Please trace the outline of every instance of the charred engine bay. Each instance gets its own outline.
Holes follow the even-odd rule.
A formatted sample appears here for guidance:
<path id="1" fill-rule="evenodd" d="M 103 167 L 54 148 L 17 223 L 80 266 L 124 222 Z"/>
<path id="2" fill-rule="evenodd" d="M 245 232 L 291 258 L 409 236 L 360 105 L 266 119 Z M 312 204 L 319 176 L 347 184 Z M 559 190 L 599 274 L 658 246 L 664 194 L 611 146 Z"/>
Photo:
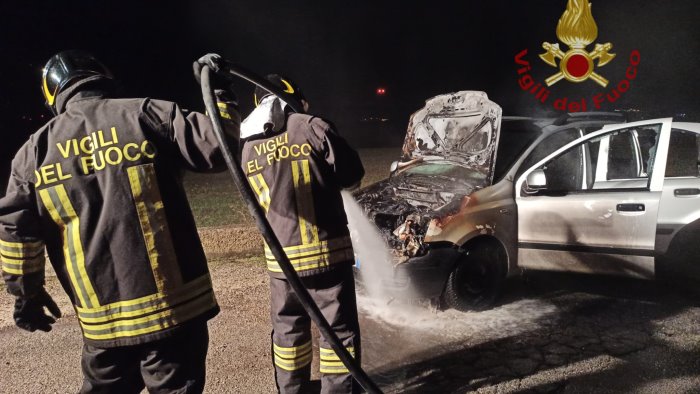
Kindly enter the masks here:
<path id="1" fill-rule="evenodd" d="M 424 237 L 431 220 L 437 218 L 441 218 L 454 214 L 459 211 L 463 197 L 469 195 L 478 188 L 474 185 L 468 184 L 461 180 L 447 177 L 410 175 L 403 173 L 379 182 L 356 193 L 354 197 L 360 205 L 369 219 L 376 225 L 391 248 L 395 250 L 401 249 L 404 245 L 395 232 L 409 220 L 413 218 L 412 229 L 420 239 Z"/>

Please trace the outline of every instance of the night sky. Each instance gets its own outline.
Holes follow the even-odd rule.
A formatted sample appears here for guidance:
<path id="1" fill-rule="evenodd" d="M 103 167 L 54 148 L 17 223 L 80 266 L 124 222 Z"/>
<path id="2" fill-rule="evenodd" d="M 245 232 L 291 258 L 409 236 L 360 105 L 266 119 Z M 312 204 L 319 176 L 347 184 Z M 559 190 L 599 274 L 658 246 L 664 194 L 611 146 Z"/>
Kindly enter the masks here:
<path id="1" fill-rule="evenodd" d="M 612 82 L 604 89 L 589 80 L 578 84 L 563 81 L 551 87 L 551 101 L 544 106 L 519 87 L 514 56 L 527 47 L 532 77 L 540 82 L 557 71 L 537 58 L 543 41 L 557 42 L 556 25 L 566 6 L 566 0 L 486 1 L 305 1 L 94 1 L 6 2 L 0 14 L 0 44 L 2 48 L 0 94 L 0 181 L 16 149 L 49 117 L 39 88 L 41 67 L 52 54 L 65 49 L 83 49 L 92 52 L 108 66 L 122 83 L 127 96 L 146 96 L 176 101 L 185 107 L 200 110 L 203 106 L 191 70 L 192 61 L 206 52 L 216 52 L 263 74 L 276 72 L 295 80 L 303 89 L 312 106 L 311 112 L 334 121 L 342 134 L 357 146 L 384 145 L 401 140 L 411 113 L 421 107 L 424 100 L 437 94 L 461 90 L 483 90 L 504 108 L 504 115 L 546 115 L 555 97 L 583 98 L 611 90 L 625 75 L 630 53 L 636 49 L 642 55 L 637 77 L 618 102 L 602 107 L 606 110 L 637 108 L 648 117 L 686 114 L 684 120 L 699 121 L 698 66 L 700 58 L 700 2 L 689 0 L 652 1 L 646 0 L 592 0 L 594 17 L 599 31 L 596 43 L 612 42 L 616 59 L 596 71 Z M 366 132 L 374 126 L 360 120 L 370 116 L 388 117 L 381 134 Z M 251 87 L 241 83 L 238 93 L 245 113 L 252 107 Z M 388 90 L 383 98 L 374 94 L 379 86 Z"/>

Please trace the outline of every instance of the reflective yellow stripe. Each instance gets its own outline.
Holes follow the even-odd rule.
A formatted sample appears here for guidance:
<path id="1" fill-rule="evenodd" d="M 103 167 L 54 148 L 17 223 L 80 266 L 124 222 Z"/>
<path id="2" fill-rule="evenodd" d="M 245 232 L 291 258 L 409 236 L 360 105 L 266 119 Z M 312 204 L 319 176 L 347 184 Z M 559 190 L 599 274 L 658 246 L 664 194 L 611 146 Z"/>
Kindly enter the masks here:
<path id="1" fill-rule="evenodd" d="M 23 270 L 19 269 L 14 269 L 3 265 L 2 267 L 2 271 L 13 275 L 24 275 L 29 272 L 24 272 Z"/>
<path id="2" fill-rule="evenodd" d="M 320 366 L 323 367 L 339 367 L 343 368 L 347 370 L 347 369 L 343 363 L 342 361 L 328 361 L 320 360 Z"/>
<path id="3" fill-rule="evenodd" d="M 132 193 L 151 267 L 159 294 L 167 294 L 170 289 L 179 287 L 182 283 L 182 279 L 171 237 L 160 192 L 158 186 L 153 163 L 130 167 L 127 170 Z"/>
<path id="4" fill-rule="evenodd" d="M 0 255 L 6 257 L 13 258 L 17 258 L 21 259 L 34 257 L 39 254 L 43 253 L 43 249 L 33 250 L 9 251 L 11 250 L 0 249 Z"/>
<path id="5" fill-rule="evenodd" d="M 250 183 L 257 195 L 259 204 L 264 208 L 266 212 L 269 210 L 270 200 L 270 193 L 269 188 L 261 174 L 257 174 L 248 178 Z"/>
<path id="6" fill-rule="evenodd" d="M 57 223 L 60 228 L 63 238 L 63 249 L 66 268 L 72 283 L 74 293 L 77 297 L 81 305 L 88 305 L 78 282 L 78 278 L 72 258 L 70 257 L 70 253 L 68 249 L 68 236 L 65 224 L 62 220 L 52 200 L 48 189 L 39 190 L 39 194 L 43 204 L 49 213 L 53 221 Z"/>
<path id="7" fill-rule="evenodd" d="M 43 241 L 25 242 L 27 243 L 17 242 L 11 242 L 0 240 L 0 258 L 2 270 L 13 275 L 23 275 L 43 271 L 45 266 L 44 245 Z"/>
<path id="8" fill-rule="evenodd" d="M 163 312 L 136 319 L 120 320 L 106 324 L 96 325 L 90 325 L 81 322 L 81 327 L 86 338 L 96 340 L 105 340 L 129 337 L 160 331 L 180 324 L 198 316 L 216 306 L 216 300 L 212 291 L 210 291 L 185 303 Z"/>
<path id="9" fill-rule="evenodd" d="M 344 365 L 333 349 L 330 349 L 321 347 L 319 350 L 320 356 L 320 372 L 328 374 L 342 374 L 349 373 L 348 369 Z M 346 348 L 353 358 L 355 357 L 354 347 L 348 347 Z"/>
<path id="10" fill-rule="evenodd" d="M 219 113 L 223 119 L 232 119 L 231 116 L 228 111 L 228 107 L 226 103 L 221 102 L 217 102 L 217 105 L 219 109 Z"/>
<path id="11" fill-rule="evenodd" d="M 349 236 L 345 236 L 329 240 L 326 240 L 312 244 L 288 246 L 283 248 L 287 256 L 291 258 L 305 256 L 314 253 L 326 252 L 331 250 L 335 250 L 352 246 L 351 240 Z M 275 259 L 268 245 L 265 245 L 265 250 L 266 258 L 271 259 Z"/>
<path id="12" fill-rule="evenodd" d="M 328 256 L 332 253 L 346 249 L 352 248 L 349 245 L 347 246 L 338 247 L 333 249 L 329 249 L 328 247 L 318 248 L 314 250 L 296 253 L 285 253 L 290 260 L 302 260 L 302 258 L 319 256 L 323 255 Z M 266 260 L 272 261 L 276 261 L 274 255 L 270 254 L 271 255 L 266 254 Z"/>
<path id="13" fill-rule="evenodd" d="M 113 308 L 117 306 L 126 306 L 133 305 L 154 300 L 155 300 L 162 296 L 159 294 L 151 294 L 153 295 L 146 296 L 136 299 L 119 302 L 108 304 L 95 308 L 83 308 L 79 306 L 75 306 L 78 311 L 95 311 L 108 310 L 109 308 Z"/>
<path id="14" fill-rule="evenodd" d="M 174 290 L 169 295 L 156 294 L 134 300 L 118 302 L 110 304 L 97 308 L 89 309 L 76 307 L 79 320 L 85 323 L 102 323 L 118 319 L 132 318 L 163 310 L 191 298 L 211 290 L 212 289 L 211 280 L 208 273 Z"/>
<path id="15" fill-rule="evenodd" d="M 54 92 L 50 92 L 47 83 L 46 77 L 45 75 L 42 79 L 42 88 L 47 101 L 47 105 L 51 106 L 54 104 L 55 98 L 55 92 L 58 88 L 58 84 Z"/>
<path id="16" fill-rule="evenodd" d="M 353 253 L 351 248 L 345 248 L 345 249 L 329 253 L 321 254 L 316 256 L 298 259 L 290 259 L 290 260 L 296 272 L 313 269 L 327 267 L 331 265 L 348 261 L 352 261 L 353 257 Z M 277 261 L 268 259 L 267 262 L 268 270 L 272 272 L 282 272 Z"/>
<path id="17" fill-rule="evenodd" d="M 293 182 L 294 184 L 298 218 L 302 244 L 309 244 L 309 241 L 306 226 L 307 228 L 307 222 L 303 216 L 304 212 L 303 196 L 300 190 L 300 180 L 299 161 L 292 161 L 291 164 L 292 168 Z"/>
<path id="18" fill-rule="evenodd" d="M 32 258 L 44 251 L 44 243 L 40 241 L 26 243 L 10 242 L 0 240 L 0 253 L 2 256 L 20 258 Z"/>
<path id="19" fill-rule="evenodd" d="M 85 260 L 82 244 L 80 237 L 80 221 L 69 199 L 65 188 L 62 184 L 56 187 L 56 191 L 59 197 L 62 207 L 67 215 L 68 221 L 68 226 L 72 232 L 72 238 L 77 266 L 79 275 L 82 281 L 88 297 L 88 306 L 99 306 L 99 302 L 86 271 Z"/>
<path id="20" fill-rule="evenodd" d="M 63 236 L 63 245 L 65 262 L 75 292 L 82 306 L 92 307 L 99 306 L 99 302 L 90 281 L 86 271 L 84 255 L 80 238 L 80 221 L 73 207 L 68 198 L 64 185 L 59 185 L 51 188 L 40 190 L 39 193 L 43 203 L 52 218 L 60 228 Z"/>
<path id="21" fill-rule="evenodd" d="M 276 354 L 284 358 L 292 358 L 308 353 L 311 349 L 311 341 L 296 347 L 283 347 L 273 344 L 273 349 Z"/>
<path id="22" fill-rule="evenodd" d="M 349 373 L 349 371 L 345 366 L 339 367 L 321 365 L 320 368 L 320 372 L 326 374 L 345 374 Z"/>
<path id="23" fill-rule="evenodd" d="M 321 347 L 319 350 L 320 358 L 321 360 L 332 361 L 339 361 L 340 359 L 333 349 L 330 349 Z M 355 356 L 354 347 L 346 347 L 347 351 L 354 357 Z"/>
<path id="24" fill-rule="evenodd" d="M 278 367 L 283 369 L 287 371 L 294 371 L 303 368 L 307 366 L 311 363 L 312 359 L 312 354 L 310 351 L 309 353 L 296 359 L 290 360 L 282 358 L 275 354 L 274 357 L 274 364 Z"/>
<path id="25" fill-rule="evenodd" d="M 274 363 L 278 367 L 288 371 L 292 371 L 300 369 L 309 365 L 312 360 L 312 347 L 311 340 L 305 343 L 295 347 L 283 347 L 273 343 Z"/>
<path id="26" fill-rule="evenodd" d="M 303 174 L 306 193 L 308 199 L 306 203 L 307 205 L 306 209 L 308 210 L 307 214 L 310 227 L 311 235 L 311 243 L 318 243 L 319 241 L 318 227 L 316 226 L 315 209 L 311 187 L 311 177 L 310 173 L 309 160 L 301 160 Z"/>
<path id="27" fill-rule="evenodd" d="M 334 251 L 330 253 L 323 253 L 308 257 L 290 259 L 293 265 L 304 265 L 304 263 L 317 262 L 321 263 L 328 262 L 339 262 L 348 259 L 352 260 L 352 249 L 348 248 L 344 248 L 346 249 Z M 269 264 L 277 261 L 273 259 L 267 259 L 267 261 Z"/>
<path id="28" fill-rule="evenodd" d="M 308 160 L 291 161 L 294 187 L 299 225 L 299 229 L 301 236 L 301 241 L 303 245 L 315 243 L 319 243 L 318 233 L 318 229 L 315 224 L 315 210 L 311 187 L 311 178 Z"/>
<path id="29" fill-rule="evenodd" d="M 44 248 L 44 242 L 40 241 L 30 242 L 25 243 L 19 242 L 15 242 L 5 241 L 0 238 L 0 247 L 6 248 L 23 249 L 30 248 L 28 249 L 40 248 Z"/>
<path id="30" fill-rule="evenodd" d="M 300 271 L 321 268 L 336 263 L 354 259 L 350 237 L 346 236 L 308 245 L 297 245 L 285 247 L 284 250 L 290 260 L 296 271 Z M 265 245 L 266 259 L 269 271 L 274 272 L 282 272 L 276 260 L 267 245 Z"/>
<path id="31" fill-rule="evenodd" d="M 321 241 L 317 243 L 308 244 L 304 245 L 295 245 L 284 247 L 284 252 L 289 253 L 295 251 L 302 251 L 310 250 L 316 247 L 328 245 L 329 247 L 344 246 L 351 246 L 351 241 L 349 236 L 344 236 L 338 238 L 327 240 Z M 273 256 L 268 246 L 265 244 L 265 250 L 268 255 Z"/>
<path id="32" fill-rule="evenodd" d="M 13 275 L 23 275 L 43 271 L 45 267 L 45 257 L 43 253 L 32 259 L 15 260 L 4 257 L 1 258 L 2 262 L 2 270 Z"/>

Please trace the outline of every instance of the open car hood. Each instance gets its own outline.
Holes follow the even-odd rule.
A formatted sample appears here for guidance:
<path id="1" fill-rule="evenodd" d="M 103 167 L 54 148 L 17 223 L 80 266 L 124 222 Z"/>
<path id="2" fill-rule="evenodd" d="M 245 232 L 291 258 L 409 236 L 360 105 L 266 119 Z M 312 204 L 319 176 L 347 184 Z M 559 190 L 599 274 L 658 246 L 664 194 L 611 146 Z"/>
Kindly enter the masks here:
<path id="1" fill-rule="evenodd" d="M 502 111 L 499 105 L 489 100 L 486 93 L 478 91 L 462 91 L 440 95 L 427 100 L 425 106 L 411 116 L 403 148 L 403 161 L 422 159 L 426 161 L 433 160 L 446 160 L 482 173 L 487 178 L 488 182 L 492 181 L 497 146 L 499 137 Z"/>

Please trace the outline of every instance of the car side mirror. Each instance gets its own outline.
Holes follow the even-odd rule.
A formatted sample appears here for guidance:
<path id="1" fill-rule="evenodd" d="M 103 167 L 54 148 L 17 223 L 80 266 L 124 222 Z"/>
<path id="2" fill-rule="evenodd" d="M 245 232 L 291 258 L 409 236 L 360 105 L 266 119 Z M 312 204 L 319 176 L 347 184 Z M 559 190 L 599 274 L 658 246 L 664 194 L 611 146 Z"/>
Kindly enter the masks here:
<path id="1" fill-rule="evenodd" d="M 532 192 L 535 191 L 545 190 L 547 187 L 547 183 L 546 176 L 544 170 L 540 169 L 537 169 L 528 174 L 525 184 L 527 190 Z"/>
<path id="2" fill-rule="evenodd" d="M 399 166 L 399 161 L 393 161 L 390 166 L 390 175 L 391 175 L 397 171 Z"/>

